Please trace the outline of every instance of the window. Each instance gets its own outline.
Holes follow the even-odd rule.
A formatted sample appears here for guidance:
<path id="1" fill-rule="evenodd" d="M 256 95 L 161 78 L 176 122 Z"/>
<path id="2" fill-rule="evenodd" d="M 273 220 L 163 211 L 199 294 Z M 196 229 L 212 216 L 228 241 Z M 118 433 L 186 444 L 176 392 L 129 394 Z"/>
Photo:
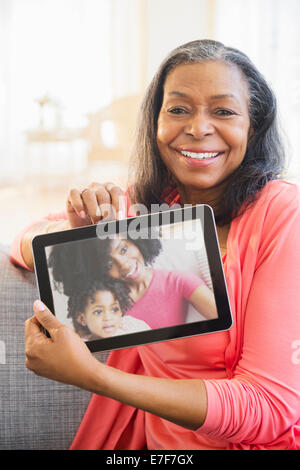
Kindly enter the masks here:
<path id="1" fill-rule="evenodd" d="M 2 177 L 14 177 L 23 174 L 26 131 L 33 129 L 62 127 L 73 128 L 84 126 L 87 120 L 86 113 L 95 111 L 110 102 L 112 96 L 111 75 L 111 0 L 1 0 L 0 5 L 0 91 L 0 160 Z"/>

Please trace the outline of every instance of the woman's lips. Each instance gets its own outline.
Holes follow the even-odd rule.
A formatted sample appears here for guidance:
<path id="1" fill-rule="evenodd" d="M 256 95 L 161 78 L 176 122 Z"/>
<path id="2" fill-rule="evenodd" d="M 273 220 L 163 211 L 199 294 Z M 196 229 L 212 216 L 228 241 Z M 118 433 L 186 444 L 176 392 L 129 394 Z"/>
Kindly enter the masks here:
<path id="1" fill-rule="evenodd" d="M 197 152 L 190 150 L 176 150 L 176 151 L 185 162 L 192 166 L 203 167 L 211 165 L 215 163 L 224 153 L 223 151 L 209 151 Z"/>
<path id="2" fill-rule="evenodd" d="M 125 275 L 126 278 L 134 279 L 138 276 L 139 272 L 138 265 L 137 261 L 134 265 Z"/>

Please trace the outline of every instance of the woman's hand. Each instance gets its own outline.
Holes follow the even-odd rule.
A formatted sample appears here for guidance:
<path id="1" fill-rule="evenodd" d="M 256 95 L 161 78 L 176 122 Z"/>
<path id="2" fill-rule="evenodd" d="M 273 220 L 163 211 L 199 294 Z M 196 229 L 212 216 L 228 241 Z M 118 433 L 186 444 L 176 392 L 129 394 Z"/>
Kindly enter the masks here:
<path id="1" fill-rule="evenodd" d="M 91 392 L 103 395 L 134 407 L 142 409 L 189 429 L 196 429 L 204 422 L 207 408 L 206 390 L 203 380 L 178 380 L 159 378 L 127 373 L 101 363 L 92 355 L 83 341 L 69 328 L 61 324 L 57 319 L 40 301 L 35 301 L 34 306 L 35 316 L 26 321 L 25 327 L 26 351 L 26 367 L 38 375 L 85 389 Z M 47 337 L 43 331 L 44 327 L 49 333 L 51 338 Z"/>
<path id="2" fill-rule="evenodd" d="M 67 215 L 70 228 L 74 228 L 98 223 L 103 220 L 111 220 L 124 218 L 126 216 L 125 211 L 125 201 L 124 192 L 117 186 L 112 183 L 98 184 L 100 183 L 93 183 L 81 191 L 77 189 L 71 189 L 67 199 Z"/>
<path id="3" fill-rule="evenodd" d="M 94 390 L 94 383 L 101 375 L 100 369 L 102 365 L 91 353 L 85 344 L 76 333 L 66 326 L 60 323 L 57 319 L 42 302 L 36 301 L 33 306 L 35 315 L 26 321 L 25 326 L 25 341 L 26 367 L 38 375 L 61 382 L 77 386 L 92 391 Z M 50 333 L 50 338 L 44 334 L 43 327 Z"/>
<path id="4" fill-rule="evenodd" d="M 124 192 L 112 183 L 106 183 L 102 185 L 97 183 L 93 183 L 81 191 L 74 189 L 70 190 L 67 200 L 67 220 L 48 221 L 42 220 L 32 225 L 23 236 L 21 242 L 21 252 L 24 260 L 29 269 L 33 270 L 34 266 L 32 250 L 32 241 L 35 236 L 41 234 L 55 232 L 97 223 L 102 220 L 123 219 L 126 215 Z"/>

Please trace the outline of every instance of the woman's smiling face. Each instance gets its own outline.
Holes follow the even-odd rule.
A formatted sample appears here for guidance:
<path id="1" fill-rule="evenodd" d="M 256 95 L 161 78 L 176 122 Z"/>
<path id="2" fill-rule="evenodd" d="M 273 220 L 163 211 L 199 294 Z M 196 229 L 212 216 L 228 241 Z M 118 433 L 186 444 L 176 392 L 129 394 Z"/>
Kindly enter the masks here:
<path id="1" fill-rule="evenodd" d="M 127 239 L 117 237 L 111 241 L 110 258 L 108 264 L 108 273 L 111 277 L 128 283 L 140 280 L 145 276 L 145 264 L 144 259 L 140 251 L 135 244 Z"/>
<path id="2" fill-rule="evenodd" d="M 242 162 L 246 151 L 250 127 L 248 85 L 240 70 L 236 67 L 219 62 L 206 62 L 178 66 L 168 74 L 165 82 L 163 102 L 158 119 L 157 138 L 157 143 L 161 158 L 178 183 L 178 187 L 187 195 L 192 191 L 209 191 L 212 197 L 220 195 L 220 186 Z"/>

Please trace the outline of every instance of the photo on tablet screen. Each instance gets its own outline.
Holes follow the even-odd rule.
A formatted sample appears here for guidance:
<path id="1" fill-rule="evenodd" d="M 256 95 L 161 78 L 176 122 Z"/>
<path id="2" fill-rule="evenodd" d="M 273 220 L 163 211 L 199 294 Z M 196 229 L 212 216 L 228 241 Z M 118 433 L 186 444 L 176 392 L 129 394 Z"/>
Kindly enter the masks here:
<path id="1" fill-rule="evenodd" d="M 57 234 L 35 237 L 42 239 L 54 312 L 59 321 L 73 329 L 87 344 L 92 351 L 112 349 L 227 329 L 231 324 L 230 312 L 223 273 L 216 239 L 210 235 L 209 244 L 205 238 L 204 210 L 203 206 L 197 216 L 184 210 L 166 212 L 158 217 L 142 216 L 120 222 L 114 222 L 70 230 Z M 34 246 L 36 268 L 42 264 L 39 255 L 39 243 Z M 223 289 L 222 300 L 216 298 Z M 39 287 L 39 276 L 41 270 L 36 269 Z M 215 239 L 215 245 L 212 252 L 212 243 Z M 210 230 L 214 229 L 214 225 L 210 223 Z M 90 236 L 93 229 L 95 236 Z"/>

